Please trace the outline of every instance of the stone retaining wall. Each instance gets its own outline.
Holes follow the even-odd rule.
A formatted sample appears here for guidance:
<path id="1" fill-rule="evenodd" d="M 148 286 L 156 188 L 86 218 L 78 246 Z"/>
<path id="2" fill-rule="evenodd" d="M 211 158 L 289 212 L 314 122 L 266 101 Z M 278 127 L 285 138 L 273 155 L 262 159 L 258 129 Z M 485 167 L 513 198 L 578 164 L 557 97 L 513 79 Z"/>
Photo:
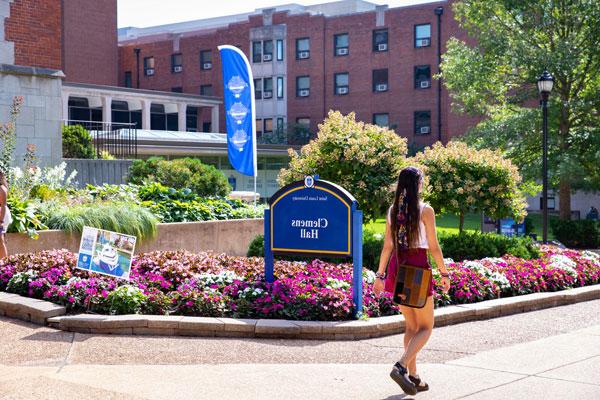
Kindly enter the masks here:
<path id="1" fill-rule="evenodd" d="M 164 223 L 158 224 L 156 237 L 139 243 L 136 247 L 136 253 L 160 250 L 171 250 L 184 249 L 192 252 L 196 252 L 212 250 L 219 253 L 223 252 L 233 256 L 244 256 L 252 239 L 257 235 L 263 233 L 263 219 L 245 219 L 239 220 L 174 223 Z M 58 230 L 39 231 L 39 238 L 36 240 L 28 238 L 26 234 L 7 234 L 7 242 L 9 254 L 25 253 L 64 248 L 74 252 L 78 252 L 80 241 L 80 234 L 71 234 Z"/>

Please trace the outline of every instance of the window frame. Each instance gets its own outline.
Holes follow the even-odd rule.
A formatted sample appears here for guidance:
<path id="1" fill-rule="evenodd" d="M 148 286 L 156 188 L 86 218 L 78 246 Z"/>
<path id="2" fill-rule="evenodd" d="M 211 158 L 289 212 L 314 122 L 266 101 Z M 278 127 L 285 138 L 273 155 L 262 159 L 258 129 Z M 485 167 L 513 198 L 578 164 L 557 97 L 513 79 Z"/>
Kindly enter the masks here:
<path id="1" fill-rule="evenodd" d="M 132 71 L 125 71 L 124 74 L 124 87 L 131 88 L 133 87 L 133 78 Z"/>
<path id="2" fill-rule="evenodd" d="M 212 69 L 213 65 L 212 64 L 212 51 L 210 50 L 200 50 L 200 69 L 203 70 L 208 70 Z M 205 64 L 207 64 L 210 63 L 210 68 L 204 68 Z M 208 54 L 208 60 L 206 60 L 203 56 L 205 55 Z"/>
<path id="3" fill-rule="evenodd" d="M 414 68 L 414 88 L 420 90 L 426 89 L 430 89 L 432 85 L 431 69 L 431 65 L 427 64 L 429 65 L 415 65 Z M 419 80 L 417 74 L 419 69 L 423 69 L 424 68 L 428 68 L 429 70 L 429 75 L 428 79 L 424 80 Z M 428 80 L 429 84 L 426 88 L 421 86 L 421 82 L 423 82 Z"/>
<path id="4" fill-rule="evenodd" d="M 303 98 L 311 97 L 310 96 L 310 75 L 302 75 L 296 77 L 296 97 Z M 302 78 L 307 78 L 308 82 L 308 87 L 306 88 L 302 88 L 302 89 L 299 87 L 299 83 Z M 308 90 L 308 95 L 306 96 L 300 96 L 300 92 L 301 90 Z"/>
<path id="5" fill-rule="evenodd" d="M 296 60 L 303 60 L 310 59 L 310 37 L 303 37 L 299 38 L 296 38 Z M 308 50 L 299 50 L 299 45 L 301 41 L 306 40 L 308 43 Z M 302 52 L 307 52 L 308 56 L 304 58 L 300 58 L 299 55 Z"/>
<path id="6" fill-rule="evenodd" d="M 262 133 L 265 134 L 269 133 L 273 133 L 274 129 L 273 120 L 273 118 L 264 118 L 263 121 L 263 126 Z M 269 130 L 267 130 L 267 125 L 268 121 L 270 121 L 271 129 Z"/>
<path id="7" fill-rule="evenodd" d="M 415 24 L 414 27 L 414 48 L 424 48 L 431 47 L 431 34 L 432 34 L 431 30 L 432 24 L 430 23 L 422 23 L 420 24 Z M 418 37 L 417 34 L 418 27 L 422 27 L 420 26 L 429 26 L 429 37 Z M 427 46 L 417 45 L 418 40 L 422 40 L 424 39 L 428 39 L 428 44 Z"/>
<path id="8" fill-rule="evenodd" d="M 377 126 L 389 128 L 390 127 L 389 118 L 389 113 L 375 113 L 374 112 L 372 122 L 373 120 L 373 125 L 377 125 Z M 387 125 L 383 126 L 384 125 L 379 125 L 376 120 L 378 116 L 386 116 L 387 118 Z"/>
<path id="9" fill-rule="evenodd" d="M 334 95 L 343 96 L 348 95 L 349 93 L 349 72 L 340 72 L 338 73 L 334 73 Z M 338 85 L 337 78 L 344 75 L 348 76 L 347 77 L 347 84 L 345 85 Z M 340 88 L 345 88 L 347 89 L 346 93 L 339 93 L 338 89 L 342 89 Z"/>
<path id="10" fill-rule="evenodd" d="M 273 61 L 274 49 L 274 45 L 273 40 L 264 40 L 262 46 L 262 62 L 271 62 Z M 268 52 L 267 53 L 265 44 L 268 44 L 266 43 L 270 43 L 271 47 L 270 52 Z M 265 56 L 270 54 L 271 58 L 270 60 L 265 60 Z"/>
<path id="11" fill-rule="evenodd" d="M 416 110 L 418 111 L 414 111 L 413 115 L 414 129 L 413 131 L 415 135 L 420 136 L 430 135 L 432 133 L 431 120 L 432 115 L 431 114 L 431 110 Z M 418 118 L 418 114 L 428 114 L 429 116 L 429 124 L 428 122 L 429 132 L 427 133 L 421 133 L 421 128 L 427 126 L 422 124 L 419 126 L 417 122 Z"/>
<path id="12" fill-rule="evenodd" d="M 144 57 L 144 75 L 147 76 L 151 76 L 155 75 L 155 61 L 154 56 L 147 56 L 149 57 Z M 148 75 L 147 71 L 150 70 L 150 69 L 154 71 L 153 74 L 149 75 Z M 153 65 L 149 66 L 148 65 L 149 63 L 147 62 L 152 61 L 151 64 Z"/>
<path id="13" fill-rule="evenodd" d="M 262 100 L 262 93 L 263 87 L 262 78 L 254 78 L 253 81 L 254 82 L 255 100 Z M 258 82 L 258 86 L 257 84 Z"/>
<path id="14" fill-rule="evenodd" d="M 283 61 L 285 56 L 284 43 L 285 42 L 281 39 L 277 39 L 276 42 L 276 50 L 275 48 L 276 56 L 276 60 L 279 61 Z"/>
<path id="15" fill-rule="evenodd" d="M 349 34 L 347 31 L 346 33 L 342 33 L 334 34 L 334 39 L 333 37 L 334 43 L 334 57 L 341 57 L 348 56 L 349 54 Z M 342 36 L 346 36 L 347 38 L 347 45 L 345 46 L 338 46 L 337 42 L 339 37 L 341 37 Z M 339 54 L 337 50 L 344 49 L 345 49 L 347 53 L 343 54 Z"/>
<path id="16" fill-rule="evenodd" d="M 263 42 L 261 41 L 253 41 L 252 40 L 251 45 L 252 63 L 262 63 L 263 51 Z M 260 50 L 257 54 L 256 50 L 256 46 L 259 45 L 260 49 Z"/>
<path id="17" fill-rule="evenodd" d="M 213 85 L 211 84 L 207 84 L 203 85 L 200 85 L 200 95 L 205 96 L 214 96 L 213 89 Z M 210 90 L 211 94 L 207 94 L 203 93 L 203 89 L 208 89 L 206 88 L 210 88 Z"/>
<path id="18" fill-rule="evenodd" d="M 277 81 L 277 89 L 276 87 L 277 93 L 277 99 L 283 99 L 285 94 L 285 88 L 284 77 L 282 76 L 277 76 L 276 83 Z"/>
<path id="19" fill-rule="evenodd" d="M 181 52 L 177 53 L 175 53 L 171 54 L 171 73 L 177 74 L 183 72 L 183 56 Z M 180 57 L 180 63 L 178 64 L 175 63 L 177 57 Z M 181 67 L 181 71 L 175 71 L 176 66 L 177 67 Z"/>
<path id="20" fill-rule="evenodd" d="M 265 77 L 263 78 L 262 79 L 262 91 L 263 99 L 272 99 L 273 97 L 273 77 Z M 270 97 L 265 97 L 265 93 L 267 92 L 270 91 L 271 93 Z M 266 86 L 267 82 L 270 82 L 270 90 L 267 90 Z"/>
<path id="21" fill-rule="evenodd" d="M 376 29 L 372 31 L 372 51 L 375 52 L 381 52 L 381 53 L 390 51 L 389 50 L 389 29 L 387 28 L 383 28 L 379 29 Z M 376 38 L 378 33 L 385 33 L 385 37 L 386 37 L 385 43 L 377 43 L 377 42 Z M 381 44 L 385 44 L 387 49 L 383 50 L 379 50 L 379 46 Z"/>
<path id="22" fill-rule="evenodd" d="M 372 70 L 372 91 L 375 93 L 383 93 L 389 91 L 389 69 L 387 68 L 382 68 L 380 69 L 376 69 Z M 385 82 L 376 82 L 375 77 L 376 79 L 376 73 L 381 71 L 385 71 L 385 74 L 386 78 Z M 377 90 L 377 86 L 381 84 L 385 84 L 387 89 L 383 90 Z"/>

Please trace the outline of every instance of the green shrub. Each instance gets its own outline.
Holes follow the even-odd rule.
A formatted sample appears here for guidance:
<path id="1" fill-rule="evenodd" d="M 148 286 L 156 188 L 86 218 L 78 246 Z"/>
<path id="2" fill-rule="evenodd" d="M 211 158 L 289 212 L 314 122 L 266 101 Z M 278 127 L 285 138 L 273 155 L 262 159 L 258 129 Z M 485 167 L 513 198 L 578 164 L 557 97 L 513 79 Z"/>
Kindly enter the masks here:
<path id="1" fill-rule="evenodd" d="M 129 285 L 120 286 L 120 287 L 109 293 L 107 300 L 110 308 L 109 310 L 110 314 L 115 314 L 119 315 L 124 314 L 139 314 L 142 312 L 142 308 L 147 298 L 139 288 Z"/>
<path id="2" fill-rule="evenodd" d="M 569 221 L 554 219 L 550 219 L 550 227 L 555 238 L 567 247 L 580 248 L 600 248 L 600 224 L 598 221 L 588 220 L 575 220 Z"/>
<path id="3" fill-rule="evenodd" d="M 257 235 L 251 242 L 248 249 L 247 253 L 247 257 L 264 257 L 264 236 L 262 235 Z"/>
<path id="4" fill-rule="evenodd" d="M 64 125 L 62 129 L 62 136 L 63 158 L 74 158 L 91 159 L 95 158 L 95 149 L 94 149 L 92 137 L 86 129 L 80 125 Z"/>
<path id="5" fill-rule="evenodd" d="M 57 207 L 46 210 L 46 223 L 50 229 L 57 229 L 72 232 L 80 233 L 84 226 L 88 226 L 127 234 L 135 236 L 140 240 L 152 237 L 156 234 L 156 225 L 158 221 L 151 211 L 138 205 L 129 203 L 90 203 L 67 207 Z"/>
<path id="6" fill-rule="evenodd" d="M 444 257 L 451 258 L 456 261 L 473 260 L 489 257 L 500 257 L 506 254 L 509 254 L 526 259 L 536 258 L 539 257 L 539 251 L 536 245 L 530 238 L 520 237 L 509 237 L 492 233 L 483 234 L 478 232 L 463 232 L 457 235 L 447 234 L 439 234 L 438 238 Z"/>
<path id="7" fill-rule="evenodd" d="M 226 196 L 232 190 L 224 174 L 214 167 L 209 165 L 203 164 L 199 159 L 189 158 L 185 158 L 168 161 L 158 158 L 151 158 L 146 161 L 136 160 L 130 169 L 129 178 L 129 182 L 140 184 L 147 181 L 155 181 L 165 186 L 181 189 L 188 188 L 194 193 L 199 196 Z"/>
<path id="8" fill-rule="evenodd" d="M 10 210 L 13 220 L 13 221 L 9 227 L 7 227 L 7 232 L 12 233 L 26 233 L 29 237 L 34 238 L 38 237 L 37 231 L 48 229 L 46 225 L 42 221 L 42 217 L 37 208 L 37 203 L 10 195 L 7 200 L 7 204 Z"/>

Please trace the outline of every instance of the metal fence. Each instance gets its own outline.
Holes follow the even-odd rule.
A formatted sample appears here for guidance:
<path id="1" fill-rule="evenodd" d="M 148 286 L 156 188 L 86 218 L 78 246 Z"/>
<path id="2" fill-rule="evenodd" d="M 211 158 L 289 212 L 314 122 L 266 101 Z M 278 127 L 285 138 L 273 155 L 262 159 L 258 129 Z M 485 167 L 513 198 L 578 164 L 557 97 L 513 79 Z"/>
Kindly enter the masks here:
<path id="1" fill-rule="evenodd" d="M 63 159 L 66 164 L 67 176 L 74 170 L 78 171 L 75 180 L 80 188 L 84 188 L 88 184 L 94 185 L 111 184 L 121 184 L 126 183 L 128 172 L 133 160 L 103 160 L 81 159 Z"/>
<path id="2" fill-rule="evenodd" d="M 80 125 L 88 131 L 92 137 L 97 158 L 101 158 L 105 152 L 118 159 L 126 159 L 137 158 L 137 129 L 135 123 L 118 123 L 114 122 L 110 123 L 98 121 L 65 120 L 64 124 L 69 126 Z"/>

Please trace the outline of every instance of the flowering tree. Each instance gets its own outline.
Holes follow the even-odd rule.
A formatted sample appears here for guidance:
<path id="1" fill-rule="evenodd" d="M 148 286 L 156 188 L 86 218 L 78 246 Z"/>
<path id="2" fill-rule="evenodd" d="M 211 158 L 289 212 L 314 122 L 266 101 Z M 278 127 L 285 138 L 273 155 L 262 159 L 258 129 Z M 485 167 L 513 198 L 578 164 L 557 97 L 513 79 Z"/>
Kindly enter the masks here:
<path id="1" fill-rule="evenodd" d="M 415 156 L 414 161 L 422 166 L 429 180 L 429 187 L 425 194 L 425 199 L 439 212 L 446 212 L 460 215 L 460 225 L 459 229 L 462 233 L 465 213 L 482 211 L 492 218 L 512 217 L 521 222 L 527 214 L 525 210 L 527 205 L 524 194 L 520 187 L 521 177 L 517 168 L 510 160 L 504 158 L 500 152 L 489 150 L 477 150 L 461 142 L 451 142 L 444 146 L 439 142 Z"/>
<path id="2" fill-rule="evenodd" d="M 318 174 L 321 178 L 337 183 L 349 191 L 357 200 L 367 219 L 371 219 L 381 214 L 390 201 L 390 187 L 396 181 L 401 167 L 405 164 L 407 151 L 406 139 L 400 137 L 389 129 L 356 121 L 354 112 L 344 116 L 339 112 L 330 111 L 327 118 L 320 124 L 317 138 L 302 148 L 300 154 L 290 148 L 289 152 L 291 159 L 289 168 L 281 170 L 278 179 L 279 184 L 283 186 L 297 180 L 303 179 L 306 175 Z"/>

